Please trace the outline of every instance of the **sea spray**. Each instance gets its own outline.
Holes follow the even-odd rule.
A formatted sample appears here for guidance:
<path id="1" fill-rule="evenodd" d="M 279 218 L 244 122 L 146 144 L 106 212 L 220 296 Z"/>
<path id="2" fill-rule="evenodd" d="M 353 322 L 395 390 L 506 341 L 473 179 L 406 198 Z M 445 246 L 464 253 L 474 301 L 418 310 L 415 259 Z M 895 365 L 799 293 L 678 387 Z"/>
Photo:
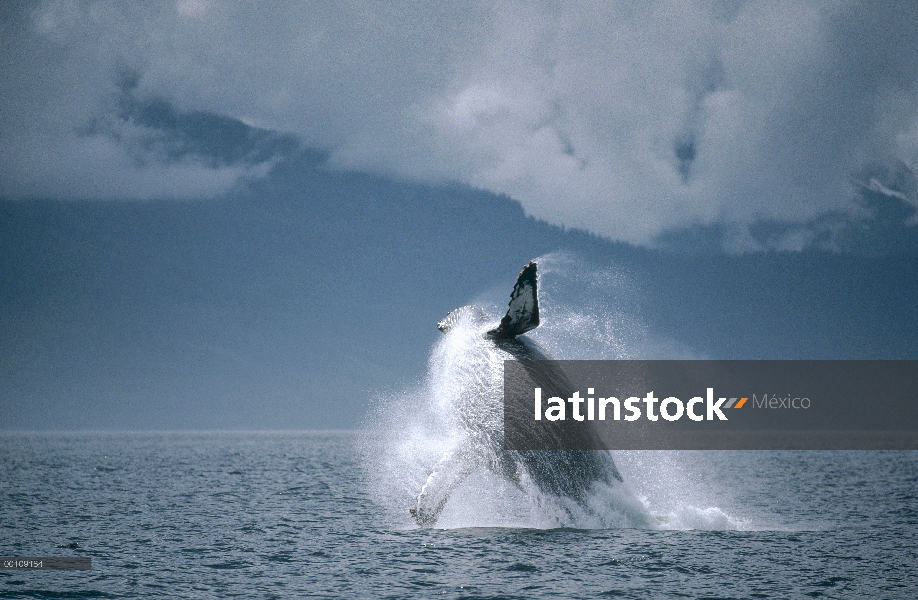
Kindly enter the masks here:
<path id="1" fill-rule="evenodd" d="M 367 420 L 361 449 L 370 492 L 396 525 L 408 527 L 414 525 L 408 509 L 434 480 L 456 484 L 437 519 L 437 527 L 618 528 L 622 527 L 736 529 L 738 522 L 716 507 L 699 508 L 686 477 L 679 477 L 680 465 L 665 453 L 625 455 L 624 484 L 608 478 L 595 481 L 586 493 L 577 497 L 554 494 L 535 483 L 524 462 L 496 449 L 490 435 L 501 435 L 503 359 L 508 358 L 481 336 L 482 324 L 497 324 L 506 298 L 506 289 L 489 292 L 453 315 L 455 329 L 438 341 L 431 354 L 426 379 L 399 393 L 380 396 Z M 610 268 L 592 269 L 569 255 L 559 253 L 538 258 L 542 326 L 526 335 L 558 359 L 611 359 L 640 358 L 672 350 L 677 345 L 654 342 L 639 317 L 640 292 L 626 273 Z M 664 491 L 659 483 L 680 481 L 681 493 L 671 487 Z"/>

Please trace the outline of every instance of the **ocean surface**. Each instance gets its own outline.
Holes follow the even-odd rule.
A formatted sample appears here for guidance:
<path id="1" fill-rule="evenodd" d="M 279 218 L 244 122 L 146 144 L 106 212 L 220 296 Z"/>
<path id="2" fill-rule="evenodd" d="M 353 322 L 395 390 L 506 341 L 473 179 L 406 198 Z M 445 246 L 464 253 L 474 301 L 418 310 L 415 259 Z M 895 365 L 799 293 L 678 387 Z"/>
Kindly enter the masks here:
<path id="1" fill-rule="evenodd" d="M 387 442 L 366 433 L 337 432 L 203 433 L 0 433 L 0 554 L 18 556 L 91 556 L 92 571 L 0 571 L 0 598 L 138 597 L 547 598 L 661 597 L 742 598 L 801 597 L 852 598 L 918 598 L 918 451 L 803 451 L 613 452 L 628 494 L 649 517 L 644 527 L 562 522 L 482 474 L 471 476 L 445 509 L 437 528 L 418 528 L 407 515 L 414 489 L 396 492 L 379 481 L 401 481 L 373 457 L 386 454 Z M 632 510 L 620 497 L 607 498 L 607 512 Z"/>

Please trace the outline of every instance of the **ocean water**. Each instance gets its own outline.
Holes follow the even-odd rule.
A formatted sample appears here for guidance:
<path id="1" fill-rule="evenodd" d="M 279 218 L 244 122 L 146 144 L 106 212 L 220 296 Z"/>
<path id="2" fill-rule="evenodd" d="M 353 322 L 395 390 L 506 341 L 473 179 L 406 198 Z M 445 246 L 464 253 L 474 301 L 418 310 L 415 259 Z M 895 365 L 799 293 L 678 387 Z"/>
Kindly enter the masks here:
<path id="1" fill-rule="evenodd" d="M 528 464 L 501 450 L 503 360 L 508 357 L 482 335 L 505 312 L 509 288 L 484 295 L 433 347 L 426 377 L 404 389 L 376 394 L 358 432 L 0 433 L 0 555 L 25 556 L 92 556 L 92 571 L 0 571 L 0 597 L 337 598 L 594 598 L 609 597 L 770 598 L 775 597 L 918 598 L 918 451 L 801 452 L 776 451 L 612 452 L 622 483 L 606 476 L 612 469 L 608 460 L 561 463 L 551 454 Z M 700 358 L 692 350 L 650 335 L 642 325 L 633 286 L 623 272 L 591 269 L 562 254 L 538 259 L 542 325 L 526 337 L 557 359 Z M 538 474 L 549 473 L 558 480 L 578 481 L 574 469 L 592 462 L 603 468 L 578 471 L 590 487 L 547 489 Z M 419 527 L 408 512 L 424 498 L 446 499 L 426 504 L 437 516 L 434 526 Z"/>
<path id="2" fill-rule="evenodd" d="M 374 461 L 367 462 L 367 447 L 385 452 L 387 442 L 371 435 L 345 432 L 215 433 L 7 433 L 0 435 L 0 555 L 91 555 L 92 571 L 0 571 L 0 598 L 141 597 L 545 598 L 658 597 L 754 598 L 789 597 L 918 598 L 918 453 L 898 451 L 810 452 L 614 452 L 629 489 L 657 521 L 646 527 L 521 527 L 504 507 L 489 506 L 502 493 L 483 476 L 472 476 L 444 511 L 444 523 L 429 529 L 413 525 L 405 504 L 395 507 L 374 482 Z M 608 498 L 612 512 L 621 499 Z"/>

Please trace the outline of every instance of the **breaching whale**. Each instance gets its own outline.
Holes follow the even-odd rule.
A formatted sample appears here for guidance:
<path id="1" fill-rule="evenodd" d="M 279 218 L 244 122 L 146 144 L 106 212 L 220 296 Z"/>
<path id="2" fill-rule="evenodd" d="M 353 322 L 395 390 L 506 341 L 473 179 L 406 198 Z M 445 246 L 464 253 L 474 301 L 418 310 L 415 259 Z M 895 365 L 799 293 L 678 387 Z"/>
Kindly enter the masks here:
<path id="1" fill-rule="evenodd" d="M 465 439 L 443 455 L 430 471 L 413 507 L 408 510 L 420 526 L 433 526 L 453 493 L 469 475 L 483 467 L 523 490 L 525 484 L 532 484 L 542 495 L 568 499 L 586 509 L 587 495 L 596 483 L 615 485 L 622 480 L 609 452 L 584 450 L 508 450 L 504 448 L 503 414 L 503 360 L 525 361 L 525 385 L 540 387 L 552 396 L 568 398 L 574 390 L 564 373 L 552 363 L 530 361 L 550 361 L 549 355 L 532 340 L 522 335 L 539 325 L 537 264 L 531 260 L 520 272 L 512 292 L 507 312 L 496 327 L 483 309 L 467 306 L 451 311 L 437 326 L 447 337 L 438 347 L 433 360 L 446 372 L 439 387 L 432 390 L 440 402 L 446 403 Z M 553 447 L 549 444 L 534 443 L 526 447 Z M 595 435 L 589 429 L 583 435 Z M 533 435 L 545 435 L 534 430 Z"/>

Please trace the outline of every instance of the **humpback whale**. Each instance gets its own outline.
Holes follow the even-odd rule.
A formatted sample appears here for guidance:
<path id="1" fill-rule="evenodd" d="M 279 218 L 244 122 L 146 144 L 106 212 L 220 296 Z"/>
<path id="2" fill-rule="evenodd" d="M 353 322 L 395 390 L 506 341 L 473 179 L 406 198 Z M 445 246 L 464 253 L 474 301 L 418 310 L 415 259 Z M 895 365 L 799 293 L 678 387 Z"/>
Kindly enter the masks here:
<path id="1" fill-rule="evenodd" d="M 465 437 L 464 442 L 447 451 L 430 470 L 413 507 L 408 510 L 419 526 L 434 526 L 454 491 L 475 471 L 482 468 L 491 471 L 525 492 L 524 484 L 532 484 L 542 495 L 568 499 L 586 509 L 588 494 L 597 482 L 612 486 L 623 481 L 609 452 L 584 450 L 508 450 L 504 448 L 503 375 L 504 360 L 525 361 L 525 384 L 543 388 L 549 396 L 570 397 L 574 389 L 564 374 L 554 363 L 536 362 L 550 360 L 543 348 L 522 334 L 540 326 L 537 263 L 531 260 L 519 274 L 512 292 L 507 312 L 496 327 L 482 308 L 467 306 L 451 311 L 437 326 L 447 336 L 435 351 L 434 362 L 448 373 L 439 379 L 445 383 L 433 391 L 439 402 L 445 403 Z M 526 447 L 553 447 L 536 443 Z M 583 435 L 596 435 L 590 429 Z"/>

